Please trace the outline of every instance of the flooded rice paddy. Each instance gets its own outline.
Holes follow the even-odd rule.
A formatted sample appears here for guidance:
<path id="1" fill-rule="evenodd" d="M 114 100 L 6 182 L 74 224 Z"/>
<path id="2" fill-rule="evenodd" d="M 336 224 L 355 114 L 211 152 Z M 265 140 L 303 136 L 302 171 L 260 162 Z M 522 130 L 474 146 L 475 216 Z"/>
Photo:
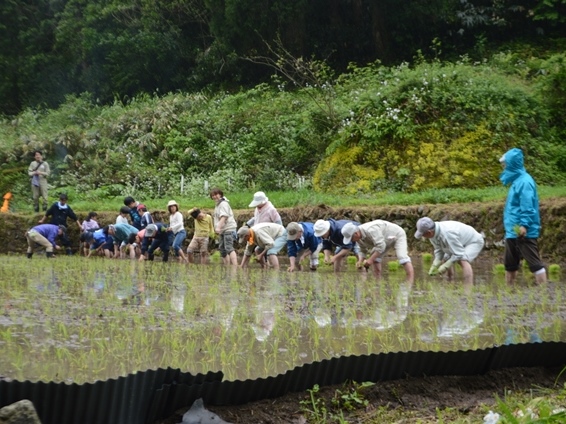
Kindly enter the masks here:
<path id="1" fill-rule="evenodd" d="M 87 260 L 77 257 L 59 257 L 54 260 L 5 256 L 0 263 L 0 376 L 21 380 L 91 382 L 151 369 L 171 367 L 194 373 L 222 370 L 227 380 L 264 377 L 279 374 L 300 365 L 333 357 L 387 352 L 424 350 L 441 351 L 475 349 L 510 343 L 566 340 L 566 318 L 565 291 L 560 275 L 551 276 L 552 282 L 543 287 L 536 287 L 527 271 L 514 287 L 507 286 L 503 275 L 494 273 L 494 263 L 483 261 L 475 264 L 476 282 L 472 288 L 426 275 L 429 264 L 415 260 L 416 282 L 411 286 L 404 283 L 404 271 L 385 271 L 385 279 L 378 282 L 371 274 L 361 273 L 352 265 L 343 273 L 335 274 L 325 265 L 316 272 L 291 272 L 232 269 L 214 263 L 208 266 L 133 262 L 126 260 Z"/>

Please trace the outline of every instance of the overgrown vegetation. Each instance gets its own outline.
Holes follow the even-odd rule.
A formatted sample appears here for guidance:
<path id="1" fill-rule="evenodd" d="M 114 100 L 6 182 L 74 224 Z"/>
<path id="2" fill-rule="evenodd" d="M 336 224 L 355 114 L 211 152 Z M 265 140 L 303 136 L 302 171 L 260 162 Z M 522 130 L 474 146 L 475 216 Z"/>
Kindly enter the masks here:
<path id="1" fill-rule="evenodd" d="M 235 191 L 314 189 L 318 193 L 339 193 L 355 196 L 380 192 L 416 192 L 428 189 L 487 187 L 497 185 L 500 168 L 497 159 L 508 148 L 518 146 L 525 150 L 527 167 L 540 184 L 556 184 L 564 181 L 566 173 L 566 148 L 560 138 L 566 133 L 561 114 L 566 100 L 566 57 L 562 52 L 545 57 L 527 58 L 511 53 L 500 53 L 480 63 L 463 57 L 457 63 L 427 62 L 421 57 L 412 65 L 385 67 L 376 63 L 362 68 L 354 66 L 335 79 L 326 67 L 313 65 L 312 72 L 319 71 L 319 85 L 310 73 L 313 84 L 289 91 L 282 79 L 234 94 L 184 93 L 132 98 L 126 105 L 116 101 L 112 106 L 100 106 L 87 94 L 70 98 L 56 110 L 28 109 L 13 119 L 1 121 L 2 164 L 0 171 L 0 189 L 28 197 L 29 182 L 25 175 L 33 149 L 42 149 L 55 171 L 49 182 L 56 188 L 73 188 L 81 199 L 106 199 L 127 194 L 150 198 L 172 195 L 181 191 L 188 195 L 200 195 L 205 187 L 220 186 Z"/>

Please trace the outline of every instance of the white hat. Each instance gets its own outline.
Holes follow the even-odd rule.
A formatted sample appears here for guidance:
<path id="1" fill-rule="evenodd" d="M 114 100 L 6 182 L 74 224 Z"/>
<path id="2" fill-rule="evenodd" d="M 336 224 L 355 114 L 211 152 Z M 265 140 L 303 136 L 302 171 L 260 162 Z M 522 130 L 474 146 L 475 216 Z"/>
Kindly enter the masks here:
<path id="1" fill-rule="evenodd" d="M 170 200 L 167 205 L 167 209 L 168 208 L 171 206 L 177 206 L 178 209 L 178 205 L 176 201 L 174 200 Z"/>
<path id="2" fill-rule="evenodd" d="M 350 222 L 350 223 L 345 224 L 341 231 L 342 235 L 344 236 L 343 241 L 344 244 L 348 244 L 351 243 L 352 235 L 358 231 L 358 226 Z"/>
<path id="3" fill-rule="evenodd" d="M 317 237 L 322 237 L 325 233 L 329 231 L 330 227 L 330 223 L 328 221 L 324 220 L 317 220 L 314 225 L 313 227 L 314 231 L 314 235 Z"/>
<path id="4" fill-rule="evenodd" d="M 431 218 L 427 217 L 423 217 L 418 220 L 416 225 L 417 229 L 416 233 L 415 234 L 415 238 L 419 239 L 422 238 L 423 234 L 435 228 L 435 223 Z"/>
<path id="5" fill-rule="evenodd" d="M 268 200 L 268 198 L 265 194 L 264 192 L 259 191 L 254 194 L 253 200 L 249 205 L 249 207 L 255 207 L 259 205 L 265 204 Z"/>

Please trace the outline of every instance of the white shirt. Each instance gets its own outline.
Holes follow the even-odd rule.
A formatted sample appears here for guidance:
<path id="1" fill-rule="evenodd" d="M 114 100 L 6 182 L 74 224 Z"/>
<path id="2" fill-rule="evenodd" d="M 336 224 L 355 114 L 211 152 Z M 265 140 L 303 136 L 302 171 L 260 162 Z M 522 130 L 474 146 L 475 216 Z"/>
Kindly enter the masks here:
<path id="1" fill-rule="evenodd" d="M 184 218 L 181 212 L 177 211 L 174 214 L 170 215 L 170 227 L 173 233 L 176 234 L 180 231 L 185 229 L 184 228 Z"/>

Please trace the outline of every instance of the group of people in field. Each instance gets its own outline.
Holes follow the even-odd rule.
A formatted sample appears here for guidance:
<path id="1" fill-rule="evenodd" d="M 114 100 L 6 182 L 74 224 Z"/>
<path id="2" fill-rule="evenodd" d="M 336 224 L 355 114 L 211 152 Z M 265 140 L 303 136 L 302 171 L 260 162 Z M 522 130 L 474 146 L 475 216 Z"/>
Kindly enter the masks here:
<path id="1" fill-rule="evenodd" d="M 129 258 L 141 261 L 154 259 L 155 252 L 160 251 L 163 262 L 168 262 L 171 250 L 181 263 L 195 263 L 195 253 L 200 255 L 200 263 L 208 263 L 210 240 L 217 240 L 219 253 L 224 264 L 247 267 L 252 257 L 263 267 L 280 269 L 278 255 L 285 246 L 289 260 L 288 271 L 315 270 L 319 267 L 319 254 L 323 253 L 325 263 L 332 265 L 335 271 L 341 270 L 348 255 L 355 254 L 357 268 L 371 270 L 377 278 L 381 277 L 381 261 L 387 250 L 394 250 L 400 265 L 404 268 L 408 282 L 414 282 L 414 271 L 409 254 L 406 231 L 397 224 L 380 219 L 364 223 L 346 219 L 320 219 L 315 222 L 291 222 L 284 226 L 280 214 L 264 192 L 256 192 L 249 206 L 254 208 L 253 216 L 239 229 L 228 200 L 220 188 L 210 190 L 210 198 L 216 203 L 212 216 L 195 207 L 189 211 L 189 216 L 194 219 L 194 234 L 185 252 L 183 245 L 187 235 L 183 215 L 174 199 L 168 202 L 169 223 L 155 222 L 147 207 L 128 195 L 114 224 L 99 227 L 96 212 L 91 212 L 81 224 L 67 202 L 67 195 L 61 194 L 58 201 L 48 208 L 38 225 L 26 232 L 28 243 L 28 258 L 32 257 L 34 247 L 38 244 L 44 247 L 48 257 L 52 257 L 54 250 L 65 248 L 68 254 L 72 253 L 66 229 L 69 218 L 81 229 L 80 241 L 85 256 L 103 255 L 109 258 Z M 504 169 L 499 179 L 510 188 L 504 211 L 505 243 L 504 263 L 508 283 L 514 282 L 522 258 L 526 260 L 538 284 L 546 282 L 546 270 L 540 258 L 537 243 L 541 227 L 536 183 L 525 170 L 523 152 L 515 147 L 499 158 Z M 474 282 L 471 264 L 484 247 L 484 236 L 467 224 L 455 221 L 435 221 L 429 217 L 421 217 L 416 224 L 415 237 L 428 239 L 434 248 L 434 259 L 428 275 L 453 275 L 453 264 L 460 263 L 465 284 Z M 235 243 L 245 247 L 243 256 L 239 262 Z M 58 237 L 62 247 L 55 243 Z M 50 224 L 43 223 L 50 217 Z"/>

